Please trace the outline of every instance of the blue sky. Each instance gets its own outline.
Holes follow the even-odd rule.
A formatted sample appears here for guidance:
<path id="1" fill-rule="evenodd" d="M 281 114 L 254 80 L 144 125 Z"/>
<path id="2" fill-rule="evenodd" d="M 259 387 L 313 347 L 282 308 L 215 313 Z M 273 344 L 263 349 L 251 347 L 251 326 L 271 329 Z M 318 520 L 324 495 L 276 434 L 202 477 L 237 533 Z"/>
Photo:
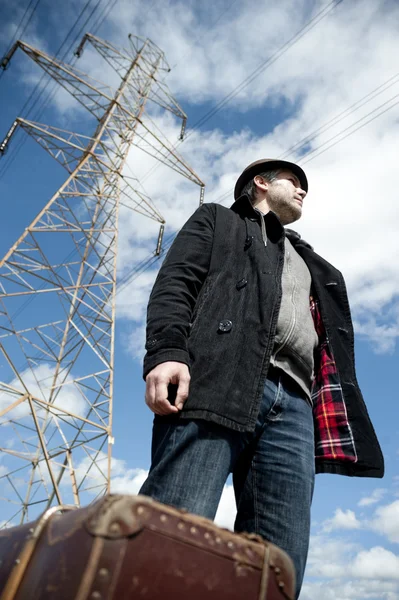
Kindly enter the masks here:
<path id="1" fill-rule="evenodd" d="M 398 363 L 399 309 L 397 178 L 399 110 L 394 104 L 399 85 L 395 82 L 369 102 L 311 140 L 306 148 L 315 149 L 337 143 L 314 160 L 302 159 L 310 184 L 304 215 L 297 228 L 321 255 L 332 261 L 346 276 L 355 324 L 357 375 L 387 462 L 384 480 L 359 479 L 322 475 L 317 477 L 313 508 L 312 542 L 302 599 L 394 600 L 399 598 L 399 501 L 398 436 L 399 411 L 395 381 Z M 393 2 L 344 0 L 291 48 L 191 134 L 178 150 L 206 184 L 206 201 L 231 202 L 231 189 L 239 173 L 250 161 L 263 156 L 282 156 L 292 145 L 314 132 L 397 74 L 399 8 Z M 285 0 L 274 7 L 251 0 L 220 0 L 202 3 L 153 0 L 135 3 L 119 0 L 96 34 L 117 44 L 125 44 L 128 32 L 149 37 L 164 51 L 173 71 L 164 79 L 188 116 L 188 130 L 238 86 L 330 3 Z M 141 377 L 145 307 L 156 271 L 153 267 L 118 294 L 116 334 L 114 408 L 114 491 L 136 492 L 149 466 L 152 417 L 144 402 L 144 384 Z M 29 137 L 14 159 L 13 152 L 24 135 L 21 131 L 5 157 L 0 160 L 0 198 L 2 206 L 0 253 L 2 257 L 65 178 L 64 170 Z M 178 229 L 198 205 L 199 189 L 163 166 L 148 174 L 154 162 L 134 148 L 128 163 L 166 219 L 166 235 Z M 50 53 L 55 53 L 84 5 L 80 0 L 61 5 L 42 0 L 22 39 Z M 39 67 L 21 53 L 0 79 L 0 139 L 17 116 L 27 116 L 20 112 L 41 74 Z M 155 248 L 157 226 L 133 213 L 123 216 L 118 269 L 121 276 Z M 39 117 L 41 122 L 84 133 L 92 131 L 95 122 L 64 94 L 57 92 Z M 9 2 L 1 1 L 0 54 L 5 53 L 28 1 Z M 77 66 L 100 78 L 109 76 L 94 53 L 86 52 Z M 218 516 L 219 523 L 231 526 L 234 515 L 231 486 L 227 485 Z M 179 124 L 166 115 L 155 113 L 153 117 L 174 145 L 178 139 Z M 374 116 L 378 117 L 343 140 L 344 136 Z M 20 324 L 29 323 L 29 308 L 21 316 Z M 297 160 L 305 151 L 300 149 L 289 156 Z M 380 115 L 383 103 L 394 108 Z M 28 117 L 36 120 L 38 105 Z"/>

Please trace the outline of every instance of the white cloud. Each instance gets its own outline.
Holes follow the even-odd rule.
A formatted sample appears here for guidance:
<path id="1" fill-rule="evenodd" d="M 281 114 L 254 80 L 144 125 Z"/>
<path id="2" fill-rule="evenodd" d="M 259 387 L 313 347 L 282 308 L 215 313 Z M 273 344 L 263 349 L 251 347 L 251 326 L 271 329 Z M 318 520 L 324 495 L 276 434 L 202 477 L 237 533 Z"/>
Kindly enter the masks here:
<path id="1" fill-rule="evenodd" d="M 44 363 L 32 369 L 26 369 L 20 373 L 20 377 L 29 393 L 34 397 L 47 401 L 49 400 L 54 377 L 54 367 Z M 87 406 L 82 396 L 72 384 L 72 376 L 69 375 L 56 398 L 53 406 L 62 408 L 76 415 L 82 415 L 86 406 Z M 27 400 L 14 408 L 1 419 L 3 423 L 7 422 L 11 418 L 17 421 L 31 414 L 30 408 Z M 0 410 L 5 409 L 19 397 L 19 393 L 14 393 L 2 391 L 0 394 Z M 26 392 L 18 378 L 14 378 L 9 384 L 10 387 L 18 391 L 22 394 Z M 35 405 L 38 415 L 43 415 L 43 409 Z"/>
<path id="2" fill-rule="evenodd" d="M 346 568 L 352 556 L 361 549 L 360 545 L 352 541 L 351 542 L 323 534 L 311 535 L 306 575 L 311 577 L 326 578 L 336 578 L 343 577 L 346 573 Z"/>
<path id="3" fill-rule="evenodd" d="M 112 465 L 111 486 L 111 493 L 128 494 L 137 494 L 139 491 L 147 476 L 148 472 L 143 469 L 120 469 L 116 466 L 119 465 L 125 461 L 118 461 L 116 458 Z"/>
<path id="4" fill-rule="evenodd" d="M 314 131 L 397 73 L 395 61 L 399 48 L 396 27 L 399 9 L 395 3 L 384 3 L 384 10 L 377 10 L 372 0 L 342 3 L 271 66 L 240 91 L 201 131 L 196 131 L 177 149 L 207 184 L 206 201 L 217 200 L 231 189 L 238 174 L 247 163 L 266 154 L 280 156 L 307 134 Z M 399 254 L 397 201 L 390 174 L 396 170 L 399 107 L 395 107 L 308 164 L 303 160 L 310 182 L 310 191 L 303 218 L 296 226 L 319 252 L 343 271 L 347 281 L 357 334 L 370 342 L 377 352 L 393 352 L 399 335 L 399 275 L 394 261 L 386 259 Z M 224 7 L 218 3 L 203 10 L 193 1 L 186 3 L 184 12 L 178 2 L 156 6 L 157 31 L 154 41 L 164 50 L 169 63 L 176 66 L 165 80 L 183 105 L 188 102 L 200 105 L 206 100 L 213 106 L 241 83 L 327 3 L 315 2 L 310 15 L 307 2 L 290 0 L 282 5 L 258 6 L 254 21 L 252 4 L 240 3 L 223 15 Z M 198 188 L 182 179 L 178 174 L 163 166 L 148 174 L 155 161 L 134 148 L 128 162 L 165 218 L 170 231 L 178 230 L 198 204 Z M 124 274 L 155 247 L 158 224 L 132 213 L 123 213 L 120 229 L 119 273 Z M 108 37 L 119 46 L 130 31 L 154 37 L 153 8 L 144 13 L 138 5 L 119 0 L 118 10 L 109 14 Z M 318 134 L 307 146 L 315 149 L 348 126 L 398 93 L 398 82 L 393 84 L 361 109 L 352 112 L 341 122 Z M 118 314 L 136 321 L 143 318 L 149 284 L 145 275 L 142 283 L 135 279 L 136 293 L 119 301 Z M 113 85 L 115 80 L 96 53 L 89 48 L 77 65 Z M 180 127 L 171 117 L 155 112 L 154 121 L 172 143 L 176 143 Z M 231 116 L 234 121 L 227 134 L 214 127 Z M 251 28 L 251 42 L 248 46 L 248 24 Z M 298 153 L 291 152 L 288 158 L 298 159 Z M 59 110 L 66 112 L 60 100 Z M 230 205 L 232 194 L 224 204 Z M 240 113 L 229 113 L 232 107 Z"/>
<path id="5" fill-rule="evenodd" d="M 395 160 L 382 142 L 375 138 L 375 131 L 369 130 L 363 140 L 353 138 L 346 141 L 341 148 L 343 155 L 351 155 L 350 166 L 328 156 L 320 157 L 318 169 L 312 167 L 308 173 L 311 183 L 309 199 L 305 205 L 304 219 L 294 226 L 314 245 L 316 250 L 343 271 L 348 287 L 357 334 L 369 340 L 377 352 L 391 352 L 395 347 L 399 332 L 399 279 L 394 261 L 387 261 L 385 257 L 399 254 L 399 241 L 396 233 L 398 224 L 396 199 L 385 176 L 386 171 L 395 168 Z M 202 148 L 200 175 L 208 185 L 205 201 L 216 201 L 233 187 L 235 178 L 244 165 L 263 154 L 265 147 L 271 148 L 270 154 L 278 154 L 280 150 L 271 135 L 257 136 L 248 132 L 226 136 L 220 133 L 198 132 L 187 141 L 184 150 L 188 161 L 193 163 L 198 148 Z M 153 172 L 150 180 L 145 181 L 146 188 L 164 214 L 169 232 L 179 228 L 198 205 L 198 188 L 192 184 L 184 184 L 164 166 Z M 139 236 L 149 256 L 155 246 L 158 229 L 150 220 L 138 219 L 134 213 L 121 223 L 122 249 L 119 265 L 122 273 L 128 270 L 137 251 L 131 242 Z M 135 280 L 136 291 L 134 301 L 130 293 L 124 292 L 128 300 L 118 314 L 129 316 L 131 310 L 134 318 L 144 313 L 151 285 L 146 274 Z M 359 184 L 359 173 L 373 173 L 373 179 L 367 183 L 367 197 Z M 384 214 L 375 213 L 374 198 L 384 196 Z M 360 148 L 374 147 L 377 156 L 385 156 L 384 160 L 378 160 L 361 152 Z M 377 230 L 384 231 L 384 245 L 376 243 L 371 246 L 369 240 L 374 240 Z M 342 183 L 339 194 L 328 183 L 334 179 Z M 168 183 L 167 193 L 158 193 L 166 179 Z M 325 236 L 326 223 L 333 235 Z M 225 203 L 227 207 L 231 202 L 230 197 Z M 150 246 L 144 241 L 147 234 Z M 217 141 L 214 146 L 209 140 Z M 143 162 L 142 173 L 146 172 Z M 353 178 L 351 172 L 358 173 Z M 136 167 L 139 177 L 141 171 Z"/>
<path id="6" fill-rule="evenodd" d="M 137 494 L 148 475 L 148 471 L 141 468 L 129 468 L 125 460 L 113 457 L 111 461 L 111 493 L 130 494 Z M 222 494 L 215 519 L 215 523 L 221 527 L 234 530 L 234 524 L 236 513 L 236 507 L 234 493 L 232 485 L 225 485 Z M 100 469 L 104 470 L 107 463 L 107 457 L 105 453 L 101 453 L 97 461 Z M 85 460 L 77 466 L 76 473 L 83 474 L 86 472 L 89 462 Z M 98 472 L 98 482 L 104 481 Z M 91 484 L 95 485 L 94 478 Z M 91 477 L 95 477 L 94 473 Z"/>
<path id="7" fill-rule="evenodd" d="M 399 589 L 397 583 L 392 581 L 385 581 L 378 579 L 371 581 L 360 581 L 357 579 L 350 579 L 347 581 L 329 581 L 315 582 L 305 581 L 299 600 L 394 600 L 398 600 L 398 595 Z"/>
<path id="8" fill-rule="evenodd" d="M 399 557 L 392 552 L 382 547 L 377 546 L 366 549 L 356 541 L 333 537 L 324 534 L 311 536 L 309 553 L 304 585 L 299 599 L 304 600 L 397 600 L 399 596 L 399 572 L 398 565 Z"/>
<path id="9" fill-rule="evenodd" d="M 375 532 L 385 536 L 392 542 L 399 543 L 399 499 L 390 504 L 376 508 L 373 519 L 369 522 L 369 525 Z"/>
<path id="10" fill-rule="evenodd" d="M 378 546 L 370 549 L 359 552 L 352 565 L 351 570 L 353 576 L 368 579 L 388 579 L 399 580 L 399 556 L 398 556 L 382 547 Z"/>
<path id="11" fill-rule="evenodd" d="M 341 508 L 337 508 L 333 517 L 333 518 L 326 520 L 323 525 L 323 531 L 330 532 L 339 529 L 347 530 L 358 529 L 361 527 L 361 523 L 358 520 L 354 512 L 350 510 L 343 511 Z"/>
<path id="12" fill-rule="evenodd" d="M 148 475 L 148 471 L 141 468 L 129 468 L 125 460 L 114 457 L 111 458 L 111 493 L 128 494 L 137 494 Z M 234 530 L 234 524 L 236 513 L 236 507 L 233 486 L 227 484 L 224 487 L 215 519 L 215 522 L 218 526 Z M 87 470 L 90 463 L 87 459 L 79 464 L 76 469 L 78 476 L 78 481 Z M 107 455 L 101 452 L 96 462 L 104 472 L 107 462 Z M 92 479 L 91 484 L 95 486 L 97 477 L 99 485 L 104 480 L 99 471 L 94 470 L 91 476 Z"/>
<path id="13" fill-rule="evenodd" d="M 117 312 L 119 318 L 127 318 L 133 321 L 139 322 L 145 319 L 145 311 L 149 296 L 157 274 L 157 271 L 153 270 L 148 270 L 143 273 L 128 285 L 123 286 L 117 294 Z"/>
<path id="14" fill-rule="evenodd" d="M 141 468 L 128 468 L 125 460 L 120 459 L 113 457 L 111 464 L 111 493 L 130 494 L 137 494 L 148 475 L 148 471 Z M 233 531 L 236 512 L 236 508 L 233 485 L 225 485 L 222 494 L 215 519 L 215 523 L 220 527 L 227 528 Z M 106 456 L 104 455 L 101 460 L 106 464 Z"/>
<path id="15" fill-rule="evenodd" d="M 108 456 L 106 452 L 101 451 L 96 454 L 96 459 L 94 464 L 89 456 L 81 455 L 81 460 L 74 465 L 77 483 L 81 488 L 81 503 L 84 504 L 91 501 L 102 489 L 103 492 L 106 481 L 108 465 Z M 125 460 L 113 456 L 111 459 L 111 493 L 126 494 L 137 494 L 148 473 L 145 469 L 139 468 L 130 468 Z M 68 480 L 64 477 L 62 484 L 64 488 L 63 492 L 66 493 L 66 488 L 71 486 Z M 83 478 L 86 478 L 86 482 L 82 485 Z"/>
<path id="16" fill-rule="evenodd" d="M 385 535 L 392 541 L 398 541 L 395 536 L 398 507 L 395 502 L 384 507 L 379 507 L 375 511 L 373 520 L 360 522 L 353 511 L 337 509 L 333 517 L 321 524 L 320 531 L 311 537 L 305 580 L 300 600 L 334 600 L 338 598 L 342 600 L 399 600 L 399 555 L 390 549 L 379 545 L 373 545 L 370 530 Z M 362 506 L 367 506 L 378 502 L 387 490 L 378 487 L 370 496 L 362 498 L 358 503 Z M 349 537 L 335 534 L 334 531 L 345 529 L 351 532 Z M 363 531 L 361 537 L 357 534 L 359 530 Z M 366 538 L 364 531 L 369 531 Z"/>
<path id="17" fill-rule="evenodd" d="M 362 507 L 365 506 L 369 506 L 378 503 L 383 497 L 387 492 L 388 490 L 384 488 L 377 488 L 369 495 L 371 496 L 366 496 L 360 499 L 359 503 L 358 501 L 358 506 Z"/>
<path id="18" fill-rule="evenodd" d="M 152 18 L 146 18 L 129 2 L 119 2 L 119 9 L 112 14 L 115 41 L 123 40 L 134 24 L 141 35 L 147 35 L 163 49 L 170 64 L 175 65 L 167 79 L 173 90 L 191 102 L 216 101 L 225 96 L 257 69 L 303 27 L 309 19 L 319 12 L 324 3 L 314 3 L 311 15 L 307 3 L 289 0 L 283 4 L 257 6 L 255 20 L 252 3 L 244 3 L 227 12 L 222 4 L 218 3 L 199 14 L 197 2 L 187 2 L 183 12 L 179 3 L 157 6 L 156 17 L 159 26 L 155 35 Z M 252 106 L 259 106 L 271 97 L 276 103 L 283 95 L 293 103 L 299 95 L 310 95 L 315 87 L 328 87 L 326 95 L 313 97 L 312 106 L 320 106 L 321 100 L 327 109 L 335 106 L 343 88 L 347 99 L 353 92 L 353 87 L 364 89 L 367 85 L 362 76 L 362 70 L 366 68 L 378 75 L 395 69 L 394 57 L 386 51 L 396 43 L 394 25 L 390 28 L 385 14 L 376 13 L 372 2 L 353 2 L 335 10 L 262 74 L 258 76 L 233 99 L 245 111 Z M 362 57 L 358 54 L 359 41 L 362 41 Z M 249 29 L 252 43 L 248 44 Z M 353 65 L 357 65 L 357 71 L 352 71 Z M 383 53 L 386 62 L 380 61 Z M 383 31 L 383 35 L 375 36 Z"/>
<path id="19" fill-rule="evenodd" d="M 128 352 L 136 359 L 141 363 L 142 363 L 145 353 L 146 329 L 144 324 L 140 324 L 131 330 L 128 335 L 124 335 L 122 339 L 125 347 Z"/>
<path id="20" fill-rule="evenodd" d="M 215 523 L 221 527 L 229 529 L 234 531 L 234 524 L 237 510 L 236 505 L 233 485 L 225 485 L 223 491 L 215 519 Z"/>
<path id="21" fill-rule="evenodd" d="M 284 101 L 293 102 L 301 98 L 298 105 L 291 104 L 290 118 L 283 121 L 271 133 L 259 126 L 255 134 L 242 129 L 227 136 L 215 131 L 197 132 L 184 143 L 184 154 L 208 185 L 206 200 L 216 200 L 233 186 L 234 180 L 245 164 L 262 155 L 280 155 L 296 141 L 353 103 L 396 72 L 392 57 L 398 44 L 394 29 L 389 27 L 386 16 L 377 14 L 372 2 L 354 3 L 338 9 L 306 36 L 295 48 L 295 60 L 291 51 L 241 93 L 232 103 L 239 104 L 244 114 L 253 104 L 265 107 Z M 399 280 L 393 261 L 386 261 L 386 255 L 395 256 L 399 250 L 397 232 L 397 202 L 386 173 L 395 169 L 395 148 L 398 132 L 397 109 L 388 113 L 309 164 L 310 194 L 305 206 L 305 217 L 298 227 L 320 252 L 342 269 L 347 279 L 358 334 L 369 340 L 379 352 L 393 351 L 399 333 L 399 318 L 397 308 Z M 227 17 L 210 33 L 204 24 L 199 36 L 207 51 L 206 55 L 196 51 L 196 36 L 190 37 L 190 27 L 201 25 L 186 12 L 184 18 L 169 10 L 160 12 L 159 19 L 174 27 L 175 35 L 162 36 L 156 40 L 168 54 L 180 56 L 186 51 L 190 55 L 168 80 L 174 92 L 194 102 L 202 100 L 204 94 L 211 95 L 215 101 L 233 89 L 268 52 L 269 46 L 275 48 L 277 39 L 286 39 L 292 32 L 285 17 L 291 9 L 289 2 L 285 7 L 268 8 L 263 21 L 273 23 L 273 34 L 262 41 L 254 39 L 249 53 L 245 36 L 237 33 L 245 30 L 251 8 L 245 6 Z M 348 116 L 346 120 L 320 135 L 310 144 L 316 147 L 395 94 L 394 86 L 362 109 Z M 178 225 L 193 211 L 193 204 L 181 206 L 179 194 L 171 193 L 172 206 L 163 198 L 158 199 L 168 222 Z M 122 12 L 113 19 L 121 31 L 125 28 L 120 19 L 126 18 L 129 6 L 123 5 Z M 155 172 L 147 184 L 155 193 L 159 188 L 160 182 Z M 179 182 L 163 170 L 163 179 L 168 178 L 168 192 Z M 384 198 L 384 211 L 376 211 L 376 198 Z M 384 232 L 384 245 L 377 243 L 378 231 Z M 168 135 L 175 139 L 177 133 L 168 128 Z M 336 235 L 325 236 L 327 222 L 329 231 Z M 362 48 L 361 62 L 358 53 L 359 44 Z M 258 23 L 263 22 L 261 9 Z M 392 8 L 392 19 L 398 9 Z M 235 52 L 239 53 L 239 60 L 234 58 Z"/>

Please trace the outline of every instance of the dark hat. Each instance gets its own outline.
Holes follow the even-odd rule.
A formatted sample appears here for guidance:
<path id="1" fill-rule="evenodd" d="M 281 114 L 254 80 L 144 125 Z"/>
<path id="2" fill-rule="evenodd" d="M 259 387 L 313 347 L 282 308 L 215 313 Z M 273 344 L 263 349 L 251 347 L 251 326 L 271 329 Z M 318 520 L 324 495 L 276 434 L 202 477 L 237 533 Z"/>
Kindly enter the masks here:
<path id="1" fill-rule="evenodd" d="M 257 175 L 266 171 L 280 169 L 290 170 L 297 176 L 301 184 L 301 188 L 307 192 L 308 190 L 308 183 L 307 178 L 303 170 L 299 166 L 294 163 L 278 159 L 261 159 L 252 163 L 246 167 L 237 180 L 234 191 L 234 198 L 237 199 L 241 194 L 243 189 L 247 183 Z"/>

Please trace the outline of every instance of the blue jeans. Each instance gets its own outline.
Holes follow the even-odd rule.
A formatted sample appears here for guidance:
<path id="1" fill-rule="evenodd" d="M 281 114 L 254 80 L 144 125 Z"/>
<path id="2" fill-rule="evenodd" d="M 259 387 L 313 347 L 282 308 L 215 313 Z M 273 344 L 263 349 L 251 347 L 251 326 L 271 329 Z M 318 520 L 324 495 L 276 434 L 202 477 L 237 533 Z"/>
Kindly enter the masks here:
<path id="1" fill-rule="evenodd" d="M 204 420 L 176 420 L 157 416 L 154 421 L 152 448 L 152 465 L 147 479 L 139 492 L 166 504 L 185 509 L 192 513 L 214 519 L 226 479 L 232 472 L 237 508 L 235 530 L 258 534 L 286 551 L 293 561 L 296 569 L 298 598 L 302 583 L 308 551 L 310 528 L 310 512 L 314 483 L 314 435 L 312 409 L 299 387 L 281 371 L 273 368 L 266 381 L 255 432 L 241 433 Z"/>

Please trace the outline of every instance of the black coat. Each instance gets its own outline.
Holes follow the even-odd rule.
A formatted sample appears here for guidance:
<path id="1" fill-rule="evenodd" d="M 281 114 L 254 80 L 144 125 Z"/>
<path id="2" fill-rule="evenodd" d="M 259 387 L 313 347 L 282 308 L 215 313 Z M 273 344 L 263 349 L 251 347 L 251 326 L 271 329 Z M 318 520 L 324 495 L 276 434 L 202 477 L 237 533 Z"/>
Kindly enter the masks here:
<path id="1" fill-rule="evenodd" d="M 277 216 L 272 211 L 263 217 L 254 210 L 246 196 L 241 196 L 230 209 L 217 204 L 205 204 L 193 214 L 178 234 L 163 263 L 152 291 L 148 305 L 146 355 L 144 361 L 144 378 L 157 364 L 168 361 L 178 361 L 189 365 L 191 377 L 189 396 L 180 417 L 206 419 L 239 431 L 250 431 L 254 429 L 273 347 L 281 297 L 281 279 L 283 267 L 285 234 L 305 261 L 311 274 L 313 289 L 318 298 L 323 322 L 340 379 L 342 404 L 346 413 L 356 459 L 344 460 L 335 455 L 316 461 L 316 471 L 382 477 L 384 468 L 382 454 L 356 379 L 354 360 L 354 336 L 345 284 L 341 273 L 321 257 L 294 232 L 283 228 Z M 267 246 L 262 239 L 260 218 L 266 220 Z"/>

